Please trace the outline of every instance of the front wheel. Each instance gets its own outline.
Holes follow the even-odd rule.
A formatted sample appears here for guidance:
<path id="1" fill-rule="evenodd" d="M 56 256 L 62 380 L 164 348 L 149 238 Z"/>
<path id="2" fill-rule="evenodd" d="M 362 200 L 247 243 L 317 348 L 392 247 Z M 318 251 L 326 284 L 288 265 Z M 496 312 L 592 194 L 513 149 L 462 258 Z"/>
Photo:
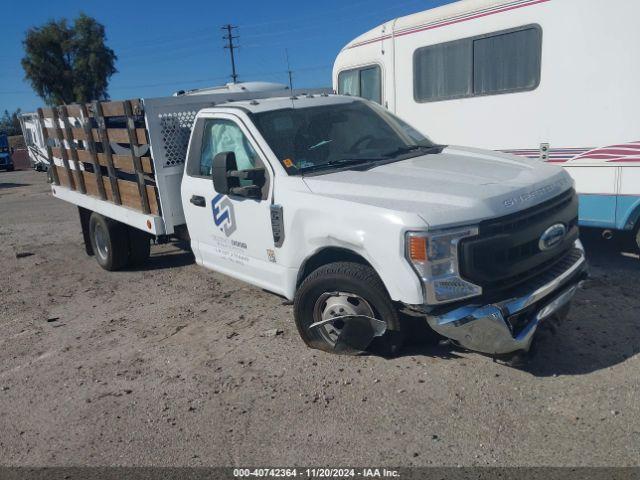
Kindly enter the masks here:
<path id="1" fill-rule="evenodd" d="M 340 317 L 358 316 L 372 318 L 386 322 L 386 333 L 381 338 L 377 338 L 373 341 L 384 355 L 394 355 L 400 350 L 402 343 L 397 312 L 381 280 L 374 270 L 369 266 L 351 262 L 336 262 L 320 267 L 309 275 L 301 284 L 294 299 L 294 316 L 298 331 L 304 342 L 310 347 L 334 353 L 356 354 L 364 349 L 350 344 L 339 344 L 338 340 L 343 332 L 345 321 Z M 322 326 L 312 326 L 321 322 Z"/>

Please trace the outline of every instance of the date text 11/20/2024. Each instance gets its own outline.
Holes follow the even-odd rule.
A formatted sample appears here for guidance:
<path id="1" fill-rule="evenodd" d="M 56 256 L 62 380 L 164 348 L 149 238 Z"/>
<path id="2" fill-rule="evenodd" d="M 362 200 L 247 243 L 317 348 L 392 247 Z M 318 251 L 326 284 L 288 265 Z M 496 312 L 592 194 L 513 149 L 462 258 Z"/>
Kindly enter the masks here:
<path id="1" fill-rule="evenodd" d="M 400 474 L 397 470 L 382 468 L 364 468 L 360 469 L 346 468 L 267 468 L 245 469 L 233 469 L 233 476 L 237 478 L 249 478 L 253 477 L 262 478 L 294 478 L 296 477 L 309 478 L 399 478 Z"/>

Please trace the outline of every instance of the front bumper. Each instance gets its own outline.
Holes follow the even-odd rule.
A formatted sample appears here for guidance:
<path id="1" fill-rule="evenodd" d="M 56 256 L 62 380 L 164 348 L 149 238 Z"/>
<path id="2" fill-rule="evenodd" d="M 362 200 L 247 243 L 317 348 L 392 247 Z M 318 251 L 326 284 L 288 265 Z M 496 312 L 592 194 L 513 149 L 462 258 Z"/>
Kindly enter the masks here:
<path id="1" fill-rule="evenodd" d="M 573 264 L 552 280 L 540 286 L 533 287 L 531 292 L 486 305 L 466 305 L 440 315 L 427 315 L 427 320 L 431 328 L 440 334 L 454 341 L 464 348 L 484 353 L 497 355 L 529 350 L 536 331 L 542 322 L 564 311 L 587 275 L 586 260 L 581 242 L 577 241 L 575 246 L 580 253 Z"/>

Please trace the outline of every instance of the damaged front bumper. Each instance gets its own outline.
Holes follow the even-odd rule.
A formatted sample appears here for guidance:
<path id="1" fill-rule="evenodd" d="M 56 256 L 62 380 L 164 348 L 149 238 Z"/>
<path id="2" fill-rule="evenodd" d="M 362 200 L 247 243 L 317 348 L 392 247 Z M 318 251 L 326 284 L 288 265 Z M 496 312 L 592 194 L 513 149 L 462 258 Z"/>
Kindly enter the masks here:
<path id="1" fill-rule="evenodd" d="M 435 315 L 426 313 L 427 322 L 432 329 L 465 348 L 483 353 L 497 355 L 506 354 L 518 351 L 528 351 L 538 328 L 542 322 L 555 316 L 561 316 L 567 312 L 571 300 L 587 275 L 587 265 L 583 247 L 577 240 L 575 260 L 570 266 L 552 280 L 533 287 L 530 292 L 522 293 L 511 298 L 485 305 L 467 305 L 442 314 Z"/>

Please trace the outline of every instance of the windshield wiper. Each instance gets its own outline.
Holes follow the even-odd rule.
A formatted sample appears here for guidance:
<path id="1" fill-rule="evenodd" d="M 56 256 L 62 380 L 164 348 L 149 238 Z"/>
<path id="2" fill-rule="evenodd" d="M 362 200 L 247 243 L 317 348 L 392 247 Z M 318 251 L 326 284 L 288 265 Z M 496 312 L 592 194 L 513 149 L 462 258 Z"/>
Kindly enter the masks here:
<path id="1" fill-rule="evenodd" d="M 344 158 L 346 159 L 334 160 L 319 164 L 307 166 L 299 169 L 299 172 L 303 174 L 309 172 L 317 171 L 326 169 L 346 167 L 360 165 L 381 160 L 383 158 Z"/>
<path id="2" fill-rule="evenodd" d="M 441 145 L 430 145 L 428 146 L 415 144 L 417 145 L 409 145 L 400 147 L 390 152 L 383 154 L 384 158 L 393 158 L 397 156 L 419 151 L 426 154 L 430 152 L 434 153 L 438 153 L 445 147 Z"/>

